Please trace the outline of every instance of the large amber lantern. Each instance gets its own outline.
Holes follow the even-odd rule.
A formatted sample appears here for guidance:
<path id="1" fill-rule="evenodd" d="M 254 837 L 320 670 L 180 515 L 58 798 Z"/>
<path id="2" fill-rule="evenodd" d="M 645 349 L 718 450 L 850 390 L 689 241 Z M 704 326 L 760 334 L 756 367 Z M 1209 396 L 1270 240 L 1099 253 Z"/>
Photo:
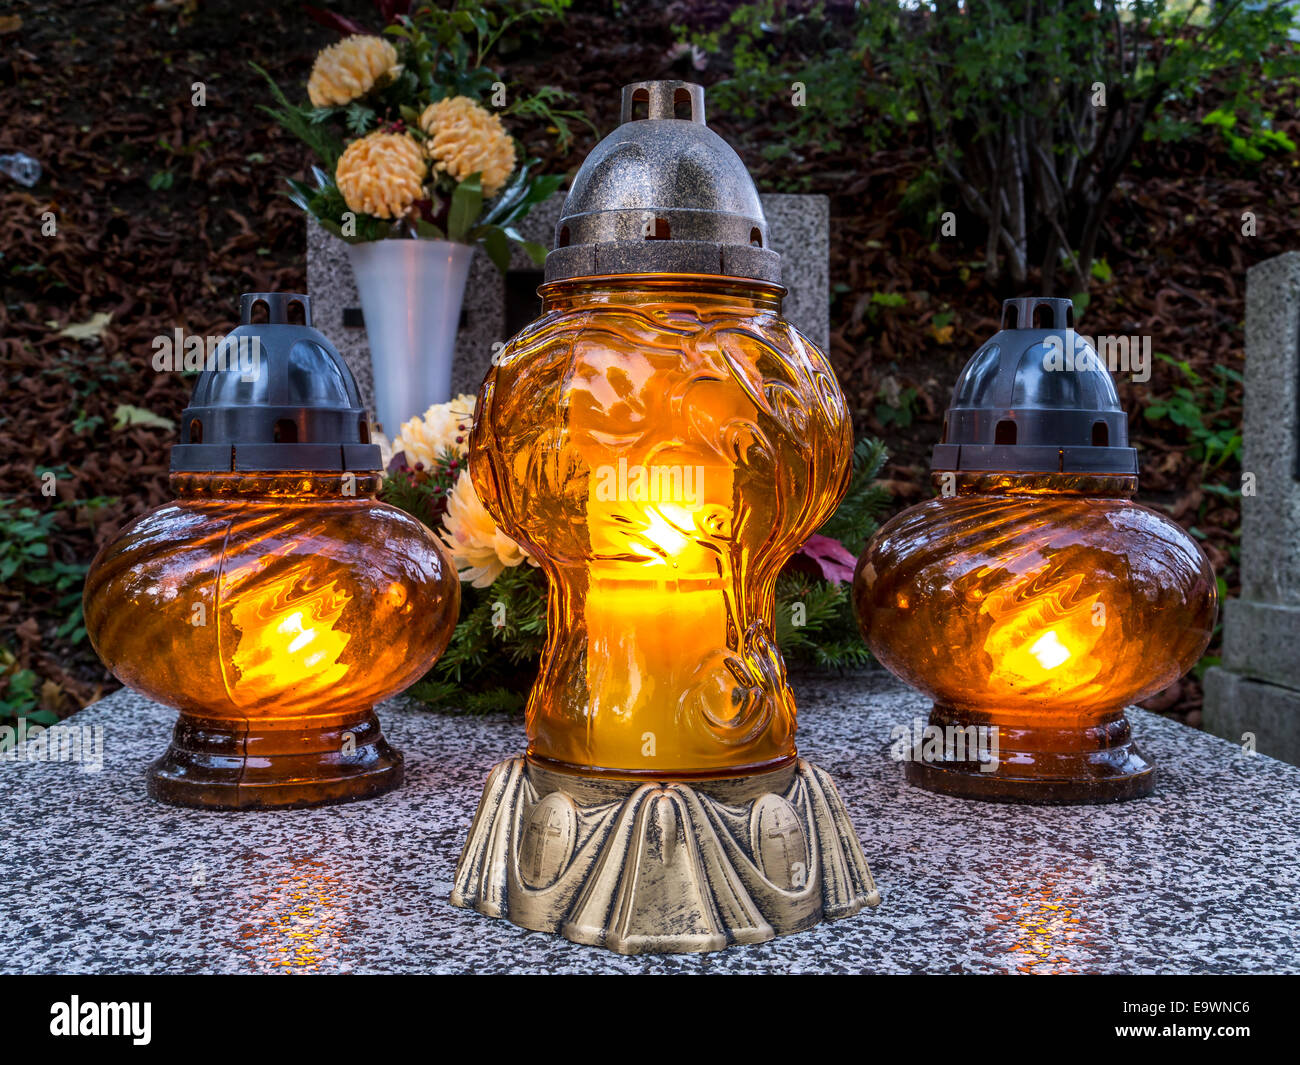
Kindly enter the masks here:
<path id="1" fill-rule="evenodd" d="M 1092 344 L 1074 331 L 1072 302 L 1055 299 L 1006 300 L 1002 328 L 969 360 L 956 386 L 931 467 L 940 496 L 904 511 L 877 531 L 859 562 L 853 593 L 866 643 L 882 664 L 935 701 L 928 723 L 907 755 L 906 778 L 928 789 L 971 798 L 1039 802 L 1100 802 L 1146 795 L 1154 788 L 1154 767 L 1133 742 L 1124 707 L 1171 685 L 1198 660 L 1210 638 L 1216 613 L 1216 582 L 1209 562 L 1194 540 L 1171 520 L 1134 502 L 1139 467 L 1111 376 Z"/>
<path id="2" fill-rule="evenodd" d="M 624 89 L 623 124 L 594 150 L 573 182 L 546 265 L 542 316 L 510 341 L 485 380 L 471 439 L 471 471 L 478 495 L 499 526 L 537 559 L 549 578 L 548 640 L 527 710 L 528 754 L 494 770 L 459 867 L 452 901 L 524 925 L 625 952 L 704 950 L 765 939 L 850 913 L 879 900 L 856 838 L 830 778 L 796 758 L 796 705 L 773 634 L 774 585 L 779 569 L 839 503 L 850 469 L 851 430 L 843 396 L 823 354 L 781 317 L 779 264 L 753 183 L 737 155 L 704 124 L 702 88 L 680 82 L 650 82 Z"/>
<path id="3" fill-rule="evenodd" d="M 223 808 L 303 806 L 373 796 L 401 783 L 403 758 L 383 737 L 373 706 L 419 679 L 446 647 L 455 624 L 460 590 L 453 567 L 435 537 L 417 520 L 375 499 L 381 464 L 352 375 L 326 338 L 312 327 L 307 296 L 258 293 L 243 296 L 241 324 L 216 347 L 183 415 L 182 442 L 171 450 L 171 483 L 179 498 L 144 514 L 101 550 L 89 572 L 84 599 L 87 634 L 105 664 L 126 685 L 181 712 L 170 748 L 148 771 L 149 794 L 177 805 Z M 301 305 L 304 325 L 288 321 L 292 305 Z M 267 308 L 266 323 L 251 321 L 257 307 Z"/>

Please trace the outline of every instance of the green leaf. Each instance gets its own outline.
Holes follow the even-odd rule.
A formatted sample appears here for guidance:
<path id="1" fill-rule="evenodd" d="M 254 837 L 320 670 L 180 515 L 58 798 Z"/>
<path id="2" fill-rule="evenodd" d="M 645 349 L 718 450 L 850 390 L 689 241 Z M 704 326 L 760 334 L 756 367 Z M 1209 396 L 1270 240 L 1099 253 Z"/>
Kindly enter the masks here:
<path id="1" fill-rule="evenodd" d="M 429 239 L 447 240 L 447 236 L 440 227 L 421 218 L 417 218 L 415 222 L 416 231 L 419 237 Z"/>
<path id="2" fill-rule="evenodd" d="M 465 242 L 469 232 L 476 222 L 481 211 L 482 201 L 481 174 L 475 172 L 459 184 L 452 194 L 447 227 L 448 239 L 457 242 Z"/>
<path id="3" fill-rule="evenodd" d="M 504 231 L 498 226 L 486 227 L 482 237 L 482 242 L 485 252 L 501 274 L 505 274 L 509 268 L 510 254 L 509 241 Z"/>
<path id="4" fill-rule="evenodd" d="M 346 125 L 349 131 L 359 136 L 363 136 L 369 131 L 377 116 L 374 110 L 357 102 L 353 102 L 346 108 Z"/>
<path id="5" fill-rule="evenodd" d="M 115 408 L 113 430 L 121 430 L 131 426 L 140 426 L 160 428 L 171 430 L 175 428 L 175 421 L 141 408 L 125 404 L 120 404 Z"/>

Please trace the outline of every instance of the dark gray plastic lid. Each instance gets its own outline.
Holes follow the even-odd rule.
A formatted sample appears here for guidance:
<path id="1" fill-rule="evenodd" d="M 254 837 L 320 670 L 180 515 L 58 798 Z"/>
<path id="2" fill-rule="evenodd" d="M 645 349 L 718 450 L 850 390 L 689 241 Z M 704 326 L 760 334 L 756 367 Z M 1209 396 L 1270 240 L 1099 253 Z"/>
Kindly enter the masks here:
<path id="1" fill-rule="evenodd" d="M 1031 297 L 1003 301 L 1002 329 L 977 350 L 961 373 L 945 418 L 943 434 L 931 457 L 933 471 L 1138 474 L 1137 452 L 1128 445 L 1127 421 L 1109 372 L 1090 343 L 1074 332 L 1073 307 L 1069 299 Z"/>
<path id="2" fill-rule="evenodd" d="M 213 363 L 200 375 L 182 419 L 182 442 L 171 449 L 172 472 L 380 471 L 380 447 L 369 442 L 369 423 L 353 375 L 328 338 L 312 327 L 309 296 L 293 293 L 248 293 L 241 296 L 241 324 L 221 341 L 213 355 Z M 290 324 L 287 312 L 293 303 L 301 305 L 306 325 Z M 252 323 L 253 310 L 260 301 L 268 310 L 266 323 Z"/>

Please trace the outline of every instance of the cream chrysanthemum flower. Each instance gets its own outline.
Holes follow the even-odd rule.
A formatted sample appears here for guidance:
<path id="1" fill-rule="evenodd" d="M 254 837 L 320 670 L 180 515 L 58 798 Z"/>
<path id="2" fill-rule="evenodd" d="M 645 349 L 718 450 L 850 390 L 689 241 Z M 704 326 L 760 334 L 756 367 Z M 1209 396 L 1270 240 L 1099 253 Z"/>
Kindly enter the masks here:
<path id="1" fill-rule="evenodd" d="M 427 174 L 427 165 L 419 145 L 407 134 L 374 132 L 351 143 L 338 161 L 335 178 L 339 189 L 350 209 L 384 218 L 395 218 L 406 212 L 412 204 L 424 196 L 423 183 Z"/>
<path id="2" fill-rule="evenodd" d="M 488 111 L 468 97 L 445 98 L 429 105 L 421 115 L 420 126 L 428 136 L 425 146 L 437 170 L 447 172 L 458 182 L 475 173 L 480 173 L 484 197 L 491 198 L 506 182 L 515 168 L 516 156 L 514 143 L 498 116 Z"/>
<path id="3" fill-rule="evenodd" d="M 472 423 L 475 406 L 475 396 L 461 393 L 449 402 L 431 406 L 422 417 L 417 416 L 402 424 L 399 433 L 392 443 L 392 453 L 405 452 L 407 465 L 413 468 L 419 462 L 427 469 L 432 469 L 447 447 L 459 455 L 467 455 L 469 433 Z"/>
<path id="4" fill-rule="evenodd" d="M 342 106 L 368 93 L 381 78 L 393 75 L 398 65 L 398 53 L 391 43 L 377 36 L 354 35 L 322 50 L 316 58 L 308 82 L 308 94 L 313 107 Z"/>
<path id="5" fill-rule="evenodd" d="M 532 565 L 538 565 L 524 549 L 503 533 L 495 524 L 477 497 L 468 471 L 462 471 L 454 488 L 447 498 L 447 509 L 443 516 L 442 539 L 450 550 L 461 580 L 479 588 L 488 587 L 508 567 L 516 567 L 526 560 Z"/>

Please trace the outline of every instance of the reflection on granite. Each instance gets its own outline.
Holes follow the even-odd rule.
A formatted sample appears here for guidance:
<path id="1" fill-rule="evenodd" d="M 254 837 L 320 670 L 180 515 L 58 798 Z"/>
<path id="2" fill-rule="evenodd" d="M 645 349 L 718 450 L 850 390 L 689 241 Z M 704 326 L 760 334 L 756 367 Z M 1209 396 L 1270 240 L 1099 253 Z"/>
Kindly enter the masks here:
<path id="1" fill-rule="evenodd" d="M 889 754 L 891 729 L 927 712 L 921 697 L 879 674 L 842 679 L 794 678 L 801 709 L 800 750 L 838 780 L 884 899 L 877 909 L 799 935 L 707 955 L 628 958 L 522 929 L 449 906 L 450 878 L 489 767 L 523 747 L 519 720 L 447 717 L 392 703 L 380 710 L 385 731 L 407 756 L 405 787 L 375 800 L 315 810 L 226 814 L 177 810 L 144 795 L 143 770 L 168 742 L 173 713 L 123 691 L 70 718 L 70 725 L 105 725 L 104 767 L 93 773 L 73 764 L 0 762 L 5 845 L 0 852 L 0 934 L 6 947 L 0 969 L 10 972 L 725 972 L 1300 972 L 1300 770 L 1140 711 L 1130 714 L 1136 736 L 1161 767 L 1155 796 L 1116 806 L 1043 808 L 978 804 L 909 788 Z"/>

